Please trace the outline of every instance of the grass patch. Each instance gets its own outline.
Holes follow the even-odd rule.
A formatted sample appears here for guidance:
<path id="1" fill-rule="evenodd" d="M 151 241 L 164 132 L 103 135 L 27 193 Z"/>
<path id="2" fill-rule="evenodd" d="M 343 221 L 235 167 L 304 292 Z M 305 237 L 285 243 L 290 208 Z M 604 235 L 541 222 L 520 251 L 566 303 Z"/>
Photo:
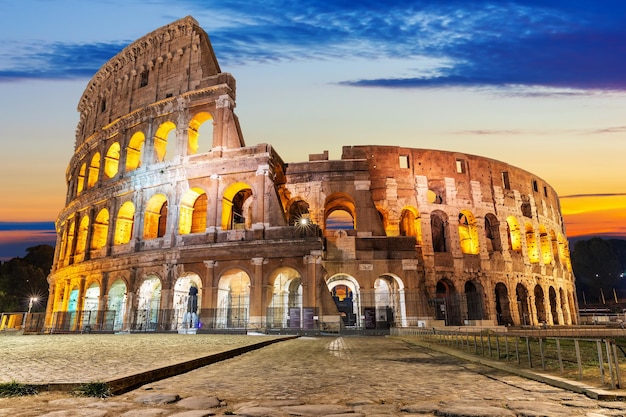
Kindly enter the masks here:
<path id="1" fill-rule="evenodd" d="M 91 382 L 89 383 L 81 384 L 74 392 L 75 395 L 85 397 L 89 397 L 106 398 L 112 396 L 110 389 L 107 383 L 103 382 Z"/>
<path id="2" fill-rule="evenodd" d="M 35 386 L 26 384 L 19 383 L 15 381 L 13 381 L 9 383 L 0 383 L 0 397 L 12 397 L 21 396 L 34 395 L 39 394 Z"/>

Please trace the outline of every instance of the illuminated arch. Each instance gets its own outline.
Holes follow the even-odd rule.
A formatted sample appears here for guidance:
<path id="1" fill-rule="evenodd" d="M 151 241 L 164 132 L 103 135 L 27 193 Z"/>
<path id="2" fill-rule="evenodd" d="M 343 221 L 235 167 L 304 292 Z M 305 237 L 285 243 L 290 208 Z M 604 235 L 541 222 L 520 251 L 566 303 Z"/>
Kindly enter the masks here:
<path id="1" fill-rule="evenodd" d="M 309 204 L 304 200 L 298 197 L 290 200 L 287 204 L 287 213 L 288 221 L 289 225 L 293 226 L 297 226 L 301 223 L 303 219 L 308 219 L 310 222 Z"/>
<path id="2" fill-rule="evenodd" d="M 295 329 L 303 327 L 302 305 L 302 278 L 300 273 L 295 269 L 288 267 L 284 267 L 273 271 L 270 277 L 269 282 L 272 287 L 272 295 L 271 302 L 267 309 L 268 313 L 268 323 L 271 327 L 280 328 L 293 328 Z"/>
<path id="3" fill-rule="evenodd" d="M 187 151 L 190 156 L 203 150 L 209 150 L 212 145 L 212 129 L 213 125 L 210 121 L 214 120 L 211 114 L 207 112 L 199 112 L 193 116 L 189 124 L 188 133 L 188 147 Z"/>
<path id="4" fill-rule="evenodd" d="M 252 201 L 252 188 L 247 184 L 240 181 L 229 186 L 224 192 L 222 200 L 222 230 L 249 228 L 252 224 L 250 204 Z"/>
<path id="5" fill-rule="evenodd" d="M 198 325 L 198 316 L 199 316 L 202 297 L 202 282 L 199 276 L 194 273 L 190 273 L 178 278 L 174 286 L 173 307 L 175 314 L 174 327 L 178 329 L 185 328 L 196 328 Z M 196 290 L 194 295 L 190 290 L 194 286 Z"/>
<path id="6" fill-rule="evenodd" d="M 462 252 L 468 254 L 477 254 L 480 252 L 478 238 L 478 233 L 475 216 L 468 210 L 462 210 L 459 214 L 459 222 L 458 229 L 459 233 L 460 245 Z"/>
<path id="7" fill-rule="evenodd" d="M 507 233 L 508 237 L 509 249 L 515 252 L 521 252 L 522 248 L 521 241 L 521 233 L 518 221 L 514 216 L 510 216 L 506 218 L 507 226 Z"/>
<path id="8" fill-rule="evenodd" d="M 93 223 L 93 229 L 91 241 L 91 249 L 95 250 L 100 249 L 106 246 L 108 233 L 109 219 L 109 212 L 105 207 L 99 211 Z"/>
<path id="9" fill-rule="evenodd" d="M 324 210 L 325 216 L 325 230 L 351 230 L 356 229 L 356 209 L 354 201 L 348 194 L 342 193 L 334 193 L 327 197 Z"/>
<path id="10" fill-rule="evenodd" d="M 557 237 L 553 229 L 549 231 L 549 236 L 551 247 L 551 255 L 553 260 L 558 261 L 559 259 L 559 253 L 558 242 Z"/>
<path id="11" fill-rule="evenodd" d="M 206 192 L 200 188 L 195 187 L 186 191 L 181 200 L 179 211 L 180 209 L 179 224 L 179 234 L 183 235 L 191 233 L 202 233 L 206 231 L 207 217 L 207 207 L 208 201 Z"/>
<path id="12" fill-rule="evenodd" d="M 150 198 L 146 206 L 143 235 L 144 239 L 152 239 L 162 237 L 165 235 L 167 223 L 168 206 L 167 197 L 162 194 L 156 194 Z"/>
<path id="13" fill-rule="evenodd" d="M 81 218 L 79 226 L 77 237 L 76 249 L 75 254 L 78 255 L 84 255 L 87 248 L 87 237 L 89 228 L 90 218 L 86 215 Z"/>
<path id="14" fill-rule="evenodd" d="M 128 243 L 131 240 L 134 228 L 135 207 L 133 203 L 129 201 L 123 203 L 118 211 L 116 222 L 116 226 L 114 238 L 114 245 L 120 245 Z"/>
<path id="15" fill-rule="evenodd" d="M 84 189 L 85 183 L 86 167 L 86 163 L 83 163 L 80 167 L 77 180 L 76 193 L 76 195 L 79 195 Z"/>
<path id="16" fill-rule="evenodd" d="M 352 276 L 344 274 L 338 274 L 331 277 L 327 280 L 327 286 L 334 300 L 343 322 L 347 326 L 361 326 L 361 320 L 362 308 L 360 298 L 360 287 L 358 281 Z"/>
<path id="17" fill-rule="evenodd" d="M 69 261 L 72 254 L 73 246 L 74 242 L 76 238 L 76 225 L 75 220 L 73 217 L 69 222 L 67 234 L 67 242 L 66 244 L 64 258 Z"/>
<path id="18" fill-rule="evenodd" d="M 142 283 L 138 291 L 138 301 L 137 312 L 134 325 L 134 329 L 139 330 L 157 330 L 159 323 L 162 284 L 158 276 L 154 275 L 149 275 Z"/>
<path id="19" fill-rule="evenodd" d="M 108 292 L 108 297 L 107 310 L 112 313 L 113 319 L 112 330 L 117 331 L 121 330 L 123 327 L 125 319 L 125 315 L 127 296 L 127 289 L 126 284 L 122 279 L 118 279 L 113 282 Z"/>
<path id="20" fill-rule="evenodd" d="M 160 125 L 155 134 L 154 139 L 154 145 L 155 155 L 157 162 L 161 162 L 165 160 L 167 156 L 168 159 L 174 155 L 167 155 L 167 154 L 172 148 L 175 143 L 172 143 L 172 139 L 176 139 L 169 136 L 171 132 L 175 131 L 176 127 L 174 123 L 170 121 L 166 121 Z"/>
<path id="21" fill-rule="evenodd" d="M 409 206 L 405 206 L 401 212 L 399 226 L 400 236 L 412 236 L 416 237 L 416 243 L 421 245 L 422 241 L 422 236 L 421 221 L 419 212 L 416 208 Z"/>
<path id="22" fill-rule="evenodd" d="M 84 301 L 83 308 L 83 327 L 89 326 L 93 329 L 95 329 L 97 322 L 100 292 L 100 285 L 96 282 L 92 282 L 89 286 L 85 291 Z"/>
<path id="23" fill-rule="evenodd" d="M 99 177 L 100 161 L 101 157 L 99 152 L 96 152 L 93 156 L 90 163 L 88 172 L 87 185 L 87 189 L 95 186 L 97 182 Z"/>
<path id="24" fill-rule="evenodd" d="M 526 243 L 528 256 L 530 263 L 539 263 L 539 248 L 537 242 L 536 235 L 533 227 L 530 223 L 526 223 L 525 228 Z"/>
<path id="25" fill-rule="evenodd" d="M 134 133 L 131 138 L 128 146 L 126 150 L 126 172 L 132 171 L 136 169 L 140 166 L 142 149 L 145 142 L 145 135 L 140 131 Z"/>
<path id="26" fill-rule="evenodd" d="M 552 245 L 551 240 L 544 226 L 540 224 L 539 230 L 540 240 L 541 256 L 543 264 L 550 264 L 552 261 Z"/>
<path id="27" fill-rule="evenodd" d="M 406 311 L 405 289 L 403 281 L 399 277 L 394 274 L 390 274 L 386 273 L 379 276 L 374 283 L 374 295 L 376 310 L 376 320 L 390 325 L 403 326 L 407 326 Z"/>
<path id="28" fill-rule="evenodd" d="M 119 168 L 120 150 L 120 146 L 118 142 L 114 142 L 108 149 L 105 157 L 104 166 L 104 172 L 107 178 L 113 178 L 118 172 Z"/>
<path id="29" fill-rule="evenodd" d="M 240 269 L 229 269 L 220 278 L 218 285 L 217 303 L 216 326 L 219 328 L 245 328 L 249 320 L 250 311 L 250 277 L 246 272 Z"/>

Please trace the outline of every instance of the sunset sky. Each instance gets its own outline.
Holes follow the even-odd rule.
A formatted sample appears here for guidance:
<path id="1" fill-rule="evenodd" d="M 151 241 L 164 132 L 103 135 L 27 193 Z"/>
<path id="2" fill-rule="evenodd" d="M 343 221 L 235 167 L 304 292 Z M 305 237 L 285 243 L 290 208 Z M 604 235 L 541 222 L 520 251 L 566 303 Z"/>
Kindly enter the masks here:
<path id="1" fill-rule="evenodd" d="M 342 145 L 373 144 L 452 150 L 501 160 L 529 171 L 551 184 L 558 191 L 569 238 L 596 236 L 626 238 L 626 2 L 621 0 L 501 1 L 458 0 L 374 1 L 284 1 L 276 0 L 150 1 L 116 0 L 88 1 L 0 0 L 4 20 L 0 30 L 0 109 L 2 121 L 2 151 L 0 155 L 0 260 L 25 255 L 24 248 L 43 242 L 54 244 L 53 222 L 66 201 L 65 171 L 73 151 L 78 114 L 76 106 L 88 81 L 102 65 L 129 43 L 160 27 L 191 14 L 208 33 L 223 72 L 231 72 L 237 80 L 237 109 L 246 144 L 271 143 L 286 161 L 305 161 L 309 154 L 328 150 L 332 159 L 340 158 Z"/>

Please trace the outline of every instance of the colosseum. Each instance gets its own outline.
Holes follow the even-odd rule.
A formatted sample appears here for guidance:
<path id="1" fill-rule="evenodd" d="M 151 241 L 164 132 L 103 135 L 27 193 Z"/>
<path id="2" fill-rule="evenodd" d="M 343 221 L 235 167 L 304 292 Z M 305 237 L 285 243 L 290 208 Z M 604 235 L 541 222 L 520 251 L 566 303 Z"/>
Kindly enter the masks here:
<path id="1" fill-rule="evenodd" d="M 170 331 L 177 332 L 294 331 L 387 330 L 392 327 L 567 325 L 578 322 L 574 280 L 557 192 L 540 177 L 504 162 L 464 153 L 390 146 L 343 146 L 341 160 L 329 160 L 328 151 L 310 155 L 307 162 L 285 162 L 271 144 L 246 145 L 235 110 L 235 78 L 221 71 L 207 34 L 192 17 L 183 18 L 146 35 L 119 52 L 92 77 L 79 101 L 75 148 L 66 172 L 67 199 L 55 225 L 58 233 L 45 320 L 45 331 Z"/>

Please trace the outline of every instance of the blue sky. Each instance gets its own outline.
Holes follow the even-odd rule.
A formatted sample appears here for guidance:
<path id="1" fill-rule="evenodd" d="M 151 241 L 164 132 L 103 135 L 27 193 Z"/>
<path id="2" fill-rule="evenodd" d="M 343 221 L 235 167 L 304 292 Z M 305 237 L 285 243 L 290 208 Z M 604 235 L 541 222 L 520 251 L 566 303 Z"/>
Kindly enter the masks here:
<path id="1" fill-rule="evenodd" d="M 620 1 L 367 1 L 133 1 L 0 1 L 5 18 L 0 30 L 0 93 L 5 99 L 0 105 L 5 136 L 0 163 L 0 190 L 6 197 L 0 205 L 0 222 L 52 222 L 65 201 L 65 169 L 72 153 L 78 114 L 75 107 L 89 79 L 105 62 L 132 41 L 181 17 L 192 15 L 208 33 L 223 72 L 232 72 L 238 82 L 237 110 L 247 144 L 272 143 L 286 161 L 306 161 L 308 154 L 329 149 L 331 158 L 340 158 L 341 145 L 381 144 L 452 150 L 500 159 L 534 173 L 552 185 L 561 195 L 569 234 L 626 237 L 626 184 L 622 161 L 626 152 L 626 2 Z M 14 235 L 3 239 L 0 229 L 0 260 L 19 244 Z M 594 231 L 594 223 L 604 226 Z"/>

